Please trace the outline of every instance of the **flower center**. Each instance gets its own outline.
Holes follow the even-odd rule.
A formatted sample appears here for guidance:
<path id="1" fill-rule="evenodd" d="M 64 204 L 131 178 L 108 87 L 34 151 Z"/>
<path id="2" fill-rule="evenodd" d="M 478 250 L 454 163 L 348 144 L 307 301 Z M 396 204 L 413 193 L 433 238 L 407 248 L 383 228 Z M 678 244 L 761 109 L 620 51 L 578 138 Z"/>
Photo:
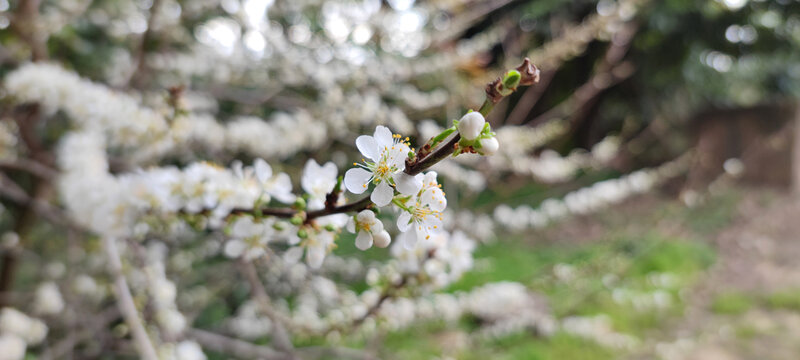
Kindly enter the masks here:
<path id="1" fill-rule="evenodd" d="M 426 217 L 432 216 L 441 219 L 441 213 L 437 211 L 431 209 L 427 206 L 417 206 L 412 209 L 412 216 L 414 221 L 420 222 L 424 221 Z"/>
<path id="2" fill-rule="evenodd" d="M 382 162 L 376 167 L 375 172 L 376 176 L 380 178 L 385 178 L 389 173 L 391 169 L 389 167 L 385 162 Z"/>

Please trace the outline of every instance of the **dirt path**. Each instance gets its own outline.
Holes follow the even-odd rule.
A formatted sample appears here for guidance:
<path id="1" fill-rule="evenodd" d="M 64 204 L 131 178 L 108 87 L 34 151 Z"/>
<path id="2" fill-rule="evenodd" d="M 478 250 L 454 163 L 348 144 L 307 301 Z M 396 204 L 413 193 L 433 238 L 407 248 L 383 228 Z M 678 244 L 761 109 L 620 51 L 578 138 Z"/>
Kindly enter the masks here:
<path id="1" fill-rule="evenodd" d="M 666 324 L 658 332 L 645 336 L 644 347 L 632 359 L 730 360 L 749 359 L 767 360 L 800 359 L 800 265 L 800 200 L 779 193 L 776 200 L 766 202 L 757 195 L 748 195 L 738 204 L 738 216 L 731 226 L 711 237 L 718 251 L 717 262 L 697 285 L 688 291 L 686 297 L 687 307 L 683 317 Z M 720 297 L 735 297 L 738 305 L 725 311 L 719 310 Z M 779 293 L 787 294 L 780 305 L 775 305 L 775 295 Z"/>

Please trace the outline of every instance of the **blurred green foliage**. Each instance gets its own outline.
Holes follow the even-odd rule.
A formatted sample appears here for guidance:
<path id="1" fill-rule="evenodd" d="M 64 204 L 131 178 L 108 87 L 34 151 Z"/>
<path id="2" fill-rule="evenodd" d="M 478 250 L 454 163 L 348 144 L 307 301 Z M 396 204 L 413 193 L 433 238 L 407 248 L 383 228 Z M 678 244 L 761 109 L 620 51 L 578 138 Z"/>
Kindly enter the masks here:
<path id="1" fill-rule="evenodd" d="M 714 298 L 710 308 L 714 313 L 728 315 L 738 315 L 746 312 L 754 306 L 754 299 L 747 294 L 739 292 L 727 292 L 729 293 L 724 293 Z"/>

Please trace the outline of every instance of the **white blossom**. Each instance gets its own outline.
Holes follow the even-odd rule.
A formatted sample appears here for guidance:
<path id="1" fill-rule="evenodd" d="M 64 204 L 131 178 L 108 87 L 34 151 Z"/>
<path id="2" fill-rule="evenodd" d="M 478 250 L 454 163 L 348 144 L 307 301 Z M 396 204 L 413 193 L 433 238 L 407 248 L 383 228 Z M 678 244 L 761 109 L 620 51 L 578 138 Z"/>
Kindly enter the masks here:
<path id="1" fill-rule="evenodd" d="M 230 234 L 232 238 L 225 244 L 224 251 L 225 255 L 231 258 L 237 258 L 243 255 L 246 259 L 251 260 L 266 254 L 265 248 L 270 238 L 274 233 L 267 221 L 261 220 L 258 221 L 250 216 L 242 216 L 237 219 L 231 227 Z"/>
<path id="2" fill-rule="evenodd" d="M 379 247 L 386 247 L 391 240 L 388 233 L 384 228 L 383 223 L 378 219 L 376 217 L 374 212 L 370 210 L 363 210 L 356 215 L 350 218 L 347 226 L 347 230 L 357 234 L 355 242 L 357 248 L 361 250 L 366 250 L 373 246 L 374 238 L 379 237 Z"/>
<path id="3" fill-rule="evenodd" d="M 0 310 L 0 333 L 7 333 L 15 335 L 25 340 L 28 345 L 35 345 L 44 340 L 48 332 L 48 327 L 40 320 L 32 318 L 25 314 L 15 309 L 6 307 Z"/>
<path id="4" fill-rule="evenodd" d="M 367 189 L 370 183 L 375 183 L 376 187 L 370 198 L 377 206 L 386 206 L 391 202 L 394 194 L 392 188 L 393 184 L 400 193 L 408 195 L 418 192 L 421 184 L 418 178 L 403 173 L 406 158 L 411 150 L 409 146 L 401 140 L 399 135 L 392 134 L 390 130 L 383 126 L 377 126 L 373 136 L 361 135 L 356 140 L 356 145 L 363 156 L 373 161 L 365 161 L 361 164 L 353 164 L 358 166 L 347 171 L 344 178 L 345 185 L 348 190 L 356 194 L 361 194 Z"/>
<path id="5" fill-rule="evenodd" d="M 333 162 L 328 162 L 321 166 L 314 159 L 309 159 L 305 164 L 301 181 L 301 186 L 305 192 L 309 195 L 307 208 L 310 210 L 319 210 L 324 208 L 325 204 L 325 196 L 333 190 L 336 185 L 338 170 Z"/>
<path id="6" fill-rule="evenodd" d="M 302 256 L 305 251 L 305 262 L 312 268 L 317 269 L 321 266 L 326 256 L 335 246 L 335 234 L 325 230 L 313 231 L 307 235 L 307 238 L 302 240 L 298 246 L 294 246 L 287 250 L 284 256 L 285 260 L 290 263 L 296 263 Z"/>
<path id="7" fill-rule="evenodd" d="M 260 158 L 254 160 L 253 169 L 256 178 L 262 187 L 263 191 L 284 203 L 292 203 L 295 199 L 295 195 L 292 194 L 292 186 L 290 177 L 285 173 L 279 173 L 273 176 L 273 171 L 271 167 L 267 162 Z M 248 175 L 243 174 L 241 177 L 247 179 Z"/>
<path id="8" fill-rule="evenodd" d="M 417 240 L 426 240 L 430 238 L 431 232 L 441 230 L 442 226 L 442 212 L 446 206 L 446 200 L 436 180 L 436 172 L 430 172 L 422 176 L 424 180 L 424 184 L 419 193 L 412 197 L 401 210 L 397 220 L 398 229 L 403 232 L 406 232 L 413 229 L 417 237 L 405 237 L 407 240 L 406 247 L 413 248 Z"/>

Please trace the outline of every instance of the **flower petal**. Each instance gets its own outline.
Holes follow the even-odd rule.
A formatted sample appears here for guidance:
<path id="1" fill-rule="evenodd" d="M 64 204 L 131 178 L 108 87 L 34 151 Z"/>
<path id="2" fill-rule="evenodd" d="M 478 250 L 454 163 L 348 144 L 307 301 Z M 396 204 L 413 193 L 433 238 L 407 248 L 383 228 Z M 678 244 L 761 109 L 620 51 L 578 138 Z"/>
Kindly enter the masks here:
<path id="1" fill-rule="evenodd" d="M 349 219 L 346 226 L 347 231 L 348 231 L 351 233 L 355 233 L 356 231 L 355 222 L 353 218 L 354 217 L 348 217 Z"/>
<path id="2" fill-rule="evenodd" d="M 373 203 L 380 207 L 388 205 L 392 200 L 394 192 L 391 186 L 385 181 L 384 181 L 377 185 L 375 189 L 372 193 L 370 197 Z"/>
<path id="3" fill-rule="evenodd" d="M 319 166 L 314 159 L 309 159 L 306 163 L 303 170 L 303 174 L 301 178 L 301 185 L 302 189 L 308 193 L 313 193 L 313 186 L 315 179 L 319 178 Z"/>
<path id="4" fill-rule="evenodd" d="M 420 241 L 425 241 L 429 239 L 430 239 L 430 232 L 428 228 L 422 225 L 417 225 L 416 229 L 416 239 Z"/>
<path id="5" fill-rule="evenodd" d="M 417 246 L 418 240 L 418 236 L 412 233 L 407 233 L 407 234 L 403 239 L 403 247 L 408 250 L 412 250 Z"/>
<path id="6" fill-rule="evenodd" d="M 359 231 L 359 232 L 355 240 L 355 244 L 357 248 L 363 251 L 368 249 L 372 247 L 373 243 L 373 237 L 371 233 L 364 231 Z"/>
<path id="7" fill-rule="evenodd" d="M 321 266 L 324 260 L 326 254 L 326 250 L 324 247 L 316 246 L 309 246 L 306 252 L 306 261 L 308 265 L 312 268 L 317 269 Z"/>
<path id="8" fill-rule="evenodd" d="M 267 189 L 267 192 L 280 202 L 285 203 L 291 203 L 295 201 L 296 197 L 292 192 L 292 185 L 290 177 L 285 173 L 279 173 L 276 177 L 271 187 L 272 188 Z"/>
<path id="9" fill-rule="evenodd" d="M 442 190 L 437 187 L 431 187 L 426 189 L 420 199 L 420 202 L 429 206 L 433 211 L 441 212 L 445 209 L 447 205 L 447 201 Z"/>
<path id="10" fill-rule="evenodd" d="M 420 174 L 413 176 L 401 172 L 395 174 L 393 176 L 397 190 L 401 193 L 405 195 L 414 195 L 419 192 L 423 185 L 423 176 Z"/>
<path id="11" fill-rule="evenodd" d="M 360 168 L 352 168 L 345 173 L 344 179 L 344 183 L 347 190 L 355 194 L 361 194 L 366 190 L 371 177 L 372 177 L 372 173 L 364 169 Z"/>
<path id="12" fill-rule="evenodd" d="M 272 169 L 268 163 L 264 160 L 260 158 L 256 158 L 254 162 L 254 167 L 256 176 L 259 182 L 263 184 L 267 182 L 272 176 Z"/>
<path id="13" fill-rule="evenodd" d="M 405 170 L 405 162 L 408 157 L 408 153 L 412 150 L 408 146 L 403 143 L 398 144 L 390 145 L 389 150 L 387 152 L 388 157 L 387 160 L 387 165 L 401 171 Z"/>
<path id="14" fill-rule="evenodd" d="M 376 220 L 375 218 L 375 214 L 373 211 L 369 210 L 363 210 L 357 214 L 357 220 L 361 223 L 367 223 L 371 225 Z"/>
<path id="15" fill-rule="evenodd" d="M 316 210 L 320 210 L 324 208 L 325 207 L 323 199 L 315 197 L 308 198 L 308 202 L 307 209 L 312 211 Z"/>
<path id="16" fill-rule="evenodd" d="M 380 158 L 382 148 L 376 141 L 373 137 L 365 135 L 360 135 L 356 140 L 356 145 L 359 151 L 366 157 L 374 161 L 378 161 Z"/>
<path id="17" fill-rule="evenodd" d="M 385 148 L 388 148 L 392 146 L 393 142 L 392 132 L 386 126 L 377 126 L 373 136 L 375 141 L 381 150 Z"/>
<path id="18" fill-rule="evenodd" d="M 243 166 L 242 162 L 238 160 L 234 160 L 231 165 L 231 169 L 236 177 L 240 179 L 244 178 Z"/>
<path id="19" fill-rule="evenodd" d="M 337 228 L 340 228 L 346 225 L 350 216 L 343 214 L 330 214 L 332 215 L 323 216 L 316 219 L 317 224 L 324 227 L 325 226 L 331 225 Z"/>
<path id="20" fill-rule="evenodd" d="M 424 220 L 421 225 L 429 231 L 436 231 L 441 230 L 443 225 L 441 219 L 440 221 L 437 217 L 431 216 L 427 216 Z"/>
<path id="21" fill-rule="evenodd" d="M 303 254 L 303 250 L 305 250 L 301 247 L 297 246 L 295 247 L 291 247 L 284 253 L 283 260 L 290 264 L 294 264 L 298 262 L 302 256 Z"/>
<path id="22" fill-rule="evenodd" d="M 225 243 L 223 251 L 226 256 L 233 259 L 240 257 L 247 249 L 247 244 L 243 241 L 237 239 L 233 239 Z"/>
<path id="23" fill-rule="evenodd" d="M 374 234 L 375 234 L 384 230 L 384 226 L 380 219 L 375 218 L 371 226 L 370 232 Z"/>
<path id="24" fill-rule="evenodd" d="M 333 179 L 335 185 L 336 178 L 338 174 L 338 169 L 334 163 L 329 161 L 320 167 L 320 170 L 319 175 L 324 178 L 329 179 Z"/>
<path id="25" fill-rule="evenodd" d="M 398 229 L 402 232 L 406 232 L 411 226 L 412 225 L 411 220 L 411 214 L 408 212 L 404 210 L 403 209 L 401 213 L 398 217 L 397 221 L 397 225 Z"/>

